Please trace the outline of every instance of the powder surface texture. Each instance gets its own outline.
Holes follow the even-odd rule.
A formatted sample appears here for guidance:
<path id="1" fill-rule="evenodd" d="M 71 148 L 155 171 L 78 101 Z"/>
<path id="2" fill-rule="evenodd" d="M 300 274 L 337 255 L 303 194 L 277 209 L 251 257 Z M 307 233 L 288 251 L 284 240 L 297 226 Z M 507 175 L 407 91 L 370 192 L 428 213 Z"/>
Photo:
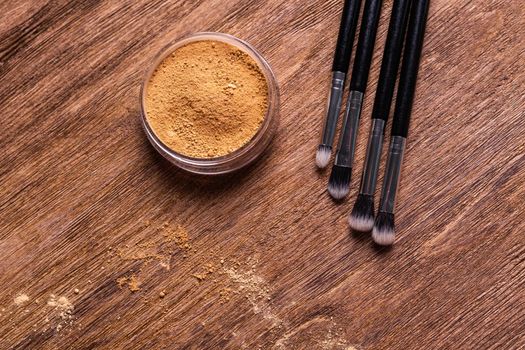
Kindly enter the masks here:
<path id="1" fill-rule="evenodd" d="M 206 40 L 190 43 L 177 49 L 161 62 L 153 74 L 147 86 L 145 103 L 148 122 L 153 131 L 164 144 L 176 152 L 188 157 L 199 158 L 214 158 L 227 155 L 248 143 L 255 135 L 263 122 L 268 105 L 268 87 L 266 79 L 257 63 L 245 52 L 227 43 Z"/>

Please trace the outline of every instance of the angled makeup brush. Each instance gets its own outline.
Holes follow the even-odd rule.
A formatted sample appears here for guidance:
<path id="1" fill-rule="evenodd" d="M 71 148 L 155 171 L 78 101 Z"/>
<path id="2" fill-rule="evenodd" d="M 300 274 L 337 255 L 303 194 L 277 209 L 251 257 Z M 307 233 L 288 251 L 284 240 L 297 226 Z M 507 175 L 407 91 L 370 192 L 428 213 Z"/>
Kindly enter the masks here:
<path id="1" fill-rule="evenodd" d="M 372 115 L 372 123 L 369 136 L 364 167 L 361 180 L 359 194 L 349 219 L 350 227 L 355 230 L 364 232 L 372 230 L 374 222 L 374 199 L 384 134 L 384 129 L 390 112 L 402 51 L 407 24 L 408 12 L 412 0 L 394 0 L 382 62 Z"/>
<path id="2" fill-rule="evenodd" d="M 325 168 L 329 162 L 339 116 L 346 78 L 347 74 L 355 35 L 360 8 L 361 0 L 345 0 L 336 47 L 332 69 L 332 80 L 327 112 L 326 118 L 322 133 L 322 138 L 316 154 L 316 163 L 319 168 Z"/>
<path id="3" fill-rule="evenodd" d="M 347 101 L 347 105 L 337 151 L 328 186 L 328 191 L 334 199 L 341 199 L 348 195 L 357 135 L 362 105 L 367 84 L 373 55 L 381 9 L 383 0 L 368 0 L 365 2 L 359 37 L 351 78 L 349 95 Z"/>
<path id="4" fill-rule="evenodd" d="M 392 245 L 395 238 L 394 213 L 396 196 L 399 184 L 402 164 L 411 115 L 424 39 L 429 6 L 429 0 L 414 0 L 411 11 L 407 37 L 406 41 L 399 85 L 397 93 L 390 145 L 379 208 L 379 212 L 375 221 L 372 234 L 373 240 L 380 245 Z"/>

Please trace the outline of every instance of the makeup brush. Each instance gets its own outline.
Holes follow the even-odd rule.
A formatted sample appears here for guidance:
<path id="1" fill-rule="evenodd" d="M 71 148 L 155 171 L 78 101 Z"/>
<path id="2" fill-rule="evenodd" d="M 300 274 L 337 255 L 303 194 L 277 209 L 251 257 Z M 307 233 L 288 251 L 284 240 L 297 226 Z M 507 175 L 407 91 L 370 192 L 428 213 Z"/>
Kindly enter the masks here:
<path id="1" fill-rule="evenodd" d="M 319 168 L 325 168 L 329 162 L 341 106 L 342 98 L 354 40 L 360 8 L 361 0 L 345 0 L 336 47 L 332 69 L 332 80 L 326 118 L 322 134 L 322 138 L 316 154 L 316 163 Z"/>
<path id="2" fill-rule="evenodd" d="M 378 214 L 373 229 L 372 236 L 374 241 L 380 245 L 389 245 L 393 244 L 395 236 L 394 216 L 395 202 L 400 179 L 400 175 L 412 110 L 424 38 L 429 6 L 429 0 L 414 0 L 411 11 L 409 24 L 404 53 L 393 121 L 391 138 Z"/>
<path id="3" fill-rule="evenodd" d="M 349 95 L 347 101 L 347 105 L 337 151 L 328 186 L 328 191 L 334 199 L 341 199 L 348 195 L 357 135 L 361 110 L 369 75 L 374 49 L 382 4 L 383 0 L 367 0 L 365 3 L 357 47 L 352 72 Z"/>
<path id="4" fill-rule="evenodd" d="M 359 194 L 349 219 L 350 227 L 355 230 L 364 232 L 372 230 L 374 222 L 374 196 L 384 135 L 384 129 L 390 112 L 399 66 L 407 24 L 408 12 L 412 0 L 394 0 L 378 83 L 372 114 L 372 123 L 369 136 L 364 167 L 361 180 Z"/>

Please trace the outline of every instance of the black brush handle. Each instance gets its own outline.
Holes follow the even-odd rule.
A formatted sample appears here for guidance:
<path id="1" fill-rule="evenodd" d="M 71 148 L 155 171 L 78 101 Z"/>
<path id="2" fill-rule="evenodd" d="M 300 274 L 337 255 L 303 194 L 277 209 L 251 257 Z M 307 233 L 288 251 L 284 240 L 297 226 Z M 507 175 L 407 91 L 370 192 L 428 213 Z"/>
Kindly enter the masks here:
<path id="1" fill-rule="evenodd" d="M 361 0 L 345 0 L 336 48 L 332 70 L 335 71 L 346 73 L 348 72 L 350 59 L 359 15 Z"/>
<path id="2" fill-rule="evenodd" d="M 414 98 L 425 33 L 430 0 L 414 0 L 412 7 L 408 29 L 399 85 L 396 99 L 396 103 L 392 128 L 392 135 L 395 136 L 407 137 Z"/>
<path id="3" fill-rule="evenodd" d="M 372 115 L 372 119 L 379 119 L 387 121 L 390 112 L 402 51 L 404 38 L 407 29 L 408 13 L 412 0 L 394 0 L 394 2 L 389 26 L 378 84 L 375 99 Z"/>
<path id="4" fill-rule="evenodd" d="M 367 0 L 364 6 L 364 10 L 354 62 L 350 87 L 350 91 L 358 91 L 364 94 L 367 86 L 368 78 L 374 50 L 377 32 L 383 0 Z"/>

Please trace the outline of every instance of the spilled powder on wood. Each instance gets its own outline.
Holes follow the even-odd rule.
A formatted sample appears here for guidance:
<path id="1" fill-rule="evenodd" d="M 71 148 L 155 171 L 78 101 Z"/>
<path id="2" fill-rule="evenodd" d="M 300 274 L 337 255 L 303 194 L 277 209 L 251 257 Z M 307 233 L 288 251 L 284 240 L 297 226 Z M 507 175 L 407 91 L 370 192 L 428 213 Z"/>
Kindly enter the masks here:
<path id="1" fill-rule="evenodd" d="M 24 304 L 28 302 L 30 299 L 28 295 L 24 294 L 20 294 L 14 298 L 14 303 L 19 306 Z"/>
<path id="2" fill-rule="evenodd" d="M 145 242 L 141 242 L 133 244 L 129 244 L 114 249 L 111 247 L 107 250 L 112 256 L 116 256 L 123 261 L 138 261 L 142 263 L 139 272 L 145 264 L 156 261 L 163 269 L 170 270 L 170 262 L 173 254 L 178 251 L 184 251 L 185 255 L 190 252 L 192 248 L 188 232 L 182 225 L 165 222 L 161 225 L 155 228 L 155 233 Z M 127 286 L 130 291 L 135 292 L 140 291 L 140 271 L 138 275 L 124 276 L 117 279 L 116 282 L 120 288 Z M 144 227 L 150 227 L 151 223 L 147 220 Z"/>
<path id="3" fill-rule="evenodd" d="M 191 274 L 193 275 L 191 276 L 195 278 L 199 281 L 202 281 L 206 279 L 207 277 L 215 272 L 216 268 L 212 263 L 207 263 L 203 265 L 202 268 L 203 271 Z"/>
<path id="4" fill-rule="evenodd" d="M 257 275 L 253 266 L 250 270 L 241 271 L 235 267 L 223 269 L 232 282 L 237 286 L 237 290 L 249 301 L 255 314 L 261 314 L 263 318 L 271 322 L 274 327 L 282 324 L 283 320 L 275 313 L 269 303 L 271 299 L 270 294 L 270 289 L 262 277 Z"/>
<path id="5" fill-rule="evenodd" d="M 121 260 L 128 261 L 142 261 L 147 262 L 155 260 L 159 262 L 161 266 L 165 267 L 169 270 L 169 261 L 173 253 L 178 249 L 188 251 L 192 248 L 187 230 L 182 225 L 173 225 L 166 222 L 162 226 L 158 227 L 148 241 L 123 246 L 116 249 L 116 254 Z M 111 254 L 113 249 L 108 249 Z"/>
<path id="6" fill-rule="evenodd" d="M 137 277 L 138 276 L 132 275 L 128 276 L 125 276 L 121 277 L 116 280 L 117 283 L 120 288 L 127 286 L 128 288 L 131 292 L 135 292 L 140 291 L 140 284 L 141 284 Z"/>
<path id="7" fill-rule="evenodd" d="M 165 224 L 163 225 L 164 230 L 163 235 L 165 239 L 164 241 L 165 243 L 170 242 L 174 242 L 181 249 L 188 250 L 192 248 L 189 242 L 189 236 L 187 231 L 182 225 L 177 225 L 175 228 L 169 225 Z"/>
<path id="8" fill-rule="evenodd" d="M 73 312 L 74 308 L 73 304 L 69 302 L 69 301 L 65 296 L 61 296 L 57 298 L 56 299 L 55 295 L 50 295 L 50 296 L 47 303 L 48 306 L 54 307 L 60 317 L 65 320 L 67 319 L 71 319 L 71 316 Z"/>
<path id="9" fill-rule="evenodd" d="M 59 319 L 59 321 L 56 326 L 56 331 L 58 332 L 65 326 L 72 325 L 73 319 L 74 305 L 69 301 L 67 297 L 63 296 L 56 297 L 54 294 L 51 294 L 47 302 L 47 306 L 52 307 L 54 312 L 55 312 Z"/>

